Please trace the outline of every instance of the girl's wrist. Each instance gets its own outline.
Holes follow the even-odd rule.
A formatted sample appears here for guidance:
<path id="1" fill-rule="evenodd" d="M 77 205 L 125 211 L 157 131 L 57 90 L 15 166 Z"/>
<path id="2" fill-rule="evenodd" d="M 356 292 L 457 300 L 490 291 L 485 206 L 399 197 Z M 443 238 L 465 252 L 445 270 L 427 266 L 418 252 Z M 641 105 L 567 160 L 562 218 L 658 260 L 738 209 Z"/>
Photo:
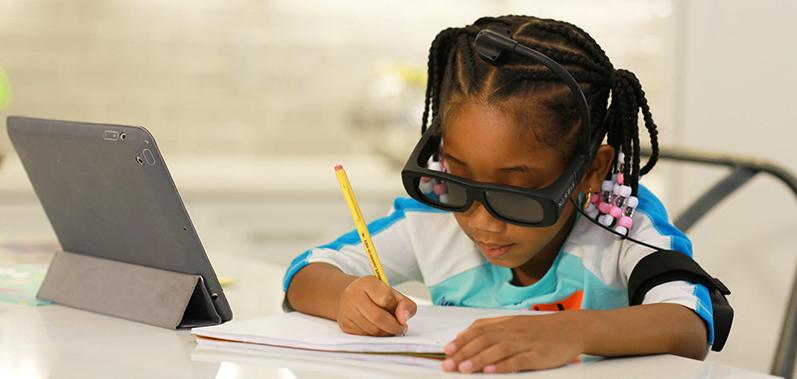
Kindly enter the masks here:
<path id="1" fill-rule="evenodd" d="M 582 354 L 588 354 L 594 345 L 592 342 L 592 335 L 590 332 L 589 323 L 589 311 L 579 310 L 574 311 L 564 311 L 557 314 L 562 317 L 564 325 L 564 330 L 571 336 L 570 341 L 573 347 L 575 347 L 579 355 Z"/>

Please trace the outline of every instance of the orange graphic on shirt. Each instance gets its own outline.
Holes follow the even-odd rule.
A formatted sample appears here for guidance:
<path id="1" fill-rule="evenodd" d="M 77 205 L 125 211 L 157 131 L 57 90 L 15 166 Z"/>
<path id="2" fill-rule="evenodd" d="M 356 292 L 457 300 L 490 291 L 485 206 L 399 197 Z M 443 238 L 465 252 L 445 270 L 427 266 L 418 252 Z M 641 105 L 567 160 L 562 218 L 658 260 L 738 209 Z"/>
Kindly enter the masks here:
<path id="1" fill-rule="evenodd" d="M 581 309 L 583 294 L 583 290 L 577 290 L 572 294 L 565 299 L 550 303 L 544 304 L 535 304 L 531 305 L 530 310 L 541 311 L 555 311 L 576 310 Z"/>

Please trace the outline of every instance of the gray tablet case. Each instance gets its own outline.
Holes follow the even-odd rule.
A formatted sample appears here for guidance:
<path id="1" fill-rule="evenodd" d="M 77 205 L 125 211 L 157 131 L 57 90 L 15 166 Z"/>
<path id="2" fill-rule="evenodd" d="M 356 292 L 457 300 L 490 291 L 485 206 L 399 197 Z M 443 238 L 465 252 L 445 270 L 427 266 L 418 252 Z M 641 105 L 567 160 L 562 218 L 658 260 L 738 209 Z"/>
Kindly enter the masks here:
<path id="1" fill-rule="evenodd" d="M 153 138 L 146 129 L 139 127 L 59 121 L 17 117 L 9 117 L 7 121 L 9 135 L 61 245 L 62 251 L 56 253 L 37 297 L 73 307 L 169 328 L 188 327 L 217 324 L 232 319 L 232 313 L 219 283 Z"/>

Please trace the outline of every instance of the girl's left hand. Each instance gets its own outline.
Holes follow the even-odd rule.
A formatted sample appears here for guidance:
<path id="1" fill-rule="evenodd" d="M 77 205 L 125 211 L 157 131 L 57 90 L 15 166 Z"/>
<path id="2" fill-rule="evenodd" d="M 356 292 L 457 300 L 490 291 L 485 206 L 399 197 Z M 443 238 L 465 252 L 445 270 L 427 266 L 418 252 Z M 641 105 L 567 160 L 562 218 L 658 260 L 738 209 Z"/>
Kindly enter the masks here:
<path id="1" fill-rule="evenodd" d="M 562 312 L 552 314 L 529 316 L 514 316 L 480 319 L 463 331 L 445 347 L 445 352 L 448 357 L 442 365 L 444 371 L 500 373 L 551 368 L 562 366 L 573 361 L 583 352 L 583 340 L 576 323 L 575 312 Z"/>

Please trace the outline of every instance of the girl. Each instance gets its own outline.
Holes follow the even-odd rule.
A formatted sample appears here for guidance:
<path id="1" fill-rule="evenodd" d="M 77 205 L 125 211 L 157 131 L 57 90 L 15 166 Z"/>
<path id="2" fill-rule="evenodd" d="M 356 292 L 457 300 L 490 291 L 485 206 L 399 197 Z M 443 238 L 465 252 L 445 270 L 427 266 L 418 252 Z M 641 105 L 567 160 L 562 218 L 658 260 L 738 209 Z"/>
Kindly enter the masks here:
<path id="1" fill-rule="evenodd" d="M 534 316 L 518 316 L 478 320 L 444 348 L 448 358 L 441 365 L 445 371 L 477 372 L 506 372 L 557 367 L 572 361 L 581 354 L 615 356 L 669 353 L 703 360 L 713 339 L 712 306 L 706 287 L 682 281 L 661 284 L 648 291 L 641 305 L 628 307 L 628 280 L 636 264 L 655 249 L 620 238 L 594 224 L 599 223 L 650 245 L 691 255 L 691 242 L 671 224 L 660 201 L 637 181 L 654 166 L 657 156 L 657 132 L 641 86 L 632 72 L 614 68 L 602 49 L 587 33 L 569 23 L 523 16 L 478 19 L 472 26 L 442 30 L 431 43 L 422 140 L 405 168 L 405 186 L 415 199 L 397 198 L 389 215 L 368 225 L 391 286 L 416 279 L 426 284 L 436 305 L 567 311 Z M 286 307 L 335 320 L 344 332 L 376 336 L 402 335 L 416 309 L 416 303 L 371 275 L 371 269 L 355 231 L 327 244 L 304 252 L 295 259 L 285 274 Z M 484 60 L 474 39 L 484 28 L 493 28 L 560 63 L 574 78 L 586 104 L 579 118 L 579 96 L 541 62 L 512 53 L 491 64 Z M 446 178 L 412 178 L 416 155 L 427 150 L 423 143 L 438 148 L 425 168 L 445 172 Z M 550 205 L 505 194 L 561 187 L 563 199 Z M 585 149 L 582 136 L 597 141 L 574 188 L 566 186 L 572 168 Z M 638 119 L 641 110 L 654 154 L 640 168 Z M 484 185 L 486 189 L 474 192 L 461 183 Z M 590 217 L 583 216 L 575 208 L 584 206 Z M 554 218 L 550 216 L 552 207 L 560 209 Z M 473 193 L 482 197 L 466 202 Z"/>

